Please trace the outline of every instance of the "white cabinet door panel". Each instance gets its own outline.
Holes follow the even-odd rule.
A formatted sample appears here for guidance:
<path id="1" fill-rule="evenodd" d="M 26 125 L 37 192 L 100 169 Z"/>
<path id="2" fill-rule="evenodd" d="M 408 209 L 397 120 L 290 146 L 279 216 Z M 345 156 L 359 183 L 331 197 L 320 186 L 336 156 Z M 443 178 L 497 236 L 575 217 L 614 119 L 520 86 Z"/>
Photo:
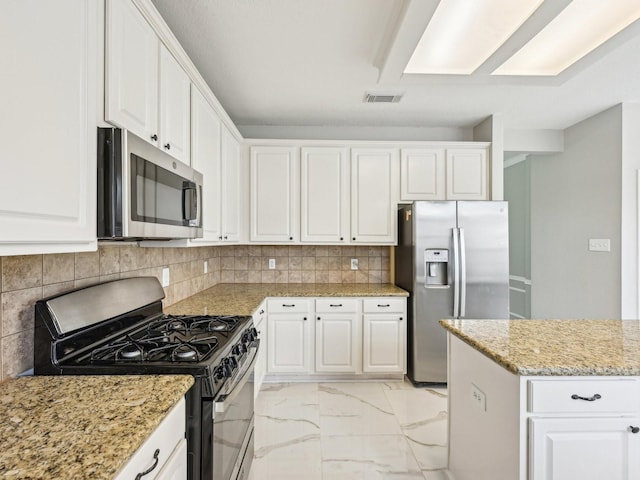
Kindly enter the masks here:
<path id="1" fill-rule="evenodd" d="M 190 78 L 166 48 L 161 44 L 160 52 L 160 148 L 170 155 L 188 165 L 190 164 Z"/>
<path id="2" fill-rule="evenodd" d="M 312 369 L 311 356 L 312 347 L 311 342 L 310 327 L 312 320 L 309 314 L 269 314 L 267 331 L 268 339 L 268 372 L 273 373 L 311 373 Z"/>
<path id="3" fill-rule="evenodd" d="M 299 179 L 298 168 L 299 161 L 297 148 L 281 147 L 253 147 L 251 151 L 251 241 L 278 242 L 298 241 L 297 222 L 299 195 Z"/>
<path id="4" fill-rule="evenodd" d="M 220 216 L 222 195 L 220 187 L 221 179 L 221 123 L 215 112 L 198 89 L 192 88 L 192 113 L 191 130 L 193 150 L 192 155 L 192 166 L 203 174 L 203 239 L 193 239 L 194 242 L 216 242 L 220 240 L 221 235 L 221 220 Z"/>
<path id="5" fill-rule="evenodd" d="M 398 197 L 398 153 L 396 149 L 385 149 L 361 148 L 352 150 L 351 161 L 351 242 L 357 243 L 384 244 L 394 244 L 396 240 L 396 212 Z"/>
<path id="6" fill-rule="evenodd" d="M 405 365 L 405 320 L 403 314 L 364 314 L 363 319 L 363 372 L 377 372 L 400 373 L 404 371 Z"/>
<path id="7" fill-rule="evenodd" d="M 3 2 L 0 7 L 0 55 L 5 66 L 0 77 L 0 87 L 3 96 L 0 111 L 0 135 L 3 151 L 3 168 L 0 177 L 0 255 L 14 255 L 92 250 L 96 250 L 96 141 L 98 93 L 98 1 L 62 0 L 57 2 L 23 1 Z"/>
<path id="8" fill-rule="evenodd" d="M 240 144 L 233 136 L 226 126 L 222 127 L 222 183 L 220 186 L 222 193 L 222 240 L 226 242 L 238 242 L 240 239 L 240 222 L 241 212 L 240 201 L 241 185 L 240 162 Z"/>
<path id="9" fill-rule="evenodd" d="M 445 150 L 442 148 L 435 148 L 431 149 L 402 149 L 401 154 L 401 200 L 411 201 L 416 200 L 445 200 L 445 194 L 446 169 L 445 156 Z"/>
<path id="10" fill-rule="evenodd" d="M 316 147 L 318 148 L 302 148 L 301 153 L 301 242 L 343 242 L 348 235 L 350 214 L 349 196 L 349 165 L 345 148 Z"/>
<path id="11" fill-rule="evenodd" d="M 147 22 L 131 1 L 107 0 L 106 7 L 106 59 L 105 72 L 106 86 L 105 119 L 119 127 L 128 129 L 138 136 L 157 146 L 159 131 L 158 124 L 158 75 L 159 41 L 155 33 Z"/>
<path id="12" fill-rule="evenodd" d="M 631 433 L 629 426 L 639 426 L 640 419 L 629 417 L 592 418 L 530 418 L 530 454 L 531 480 L 632 480 L 640 478 L 640 434 Z"/>
<path id="13" fill-rule="evenodd" d="M 360 358 L 360 339 L 357 319 L 359 315 L 352 313 L 334 314 L 316 313 L 316 346 L 315 350 L 316 358 L 315 371 L 325 373 L 357 373 L 360 367 L 358 359 Z"/>
<path id="14" fill-rule="evenodd" d="M 447 186 L 446 198 L 449 200 L 487 200 L 487 151 L 484 149 L 449 149 L 446 154 Z"/>

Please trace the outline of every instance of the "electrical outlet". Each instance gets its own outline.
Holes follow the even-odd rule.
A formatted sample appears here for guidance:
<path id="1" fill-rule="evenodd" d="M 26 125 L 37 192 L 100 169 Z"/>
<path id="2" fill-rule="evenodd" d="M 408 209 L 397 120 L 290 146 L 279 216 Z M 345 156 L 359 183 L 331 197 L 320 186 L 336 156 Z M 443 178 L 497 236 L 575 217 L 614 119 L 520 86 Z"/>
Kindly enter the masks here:
<path id="1" fill-rule="evenodd" d="M 204 275 L 205 274 L 209 273 L 208 272 L 208 261 L 205 260 L 203 264 Z"/>
<path id="2" fill-rule="evenodd" d="M 272 258 L 271 257 L 268 261 L 268 268 L 271 269 L 275 269 L 276 267 L 276 260 Z"/>
<path id="3" fill-rule="evenodd" d="M 162 269 L 162 286 L 167 288 L 170 284 L 170 270 L 167 266 Z"/>
<path id="4" fill-rule="evenodd" d="M 592 251 L 598 251 L 609 252 L 610 250 L 610 239 L 589 239 L 589 250 Z"/>
<path id="5" fill-rule="evenodd" d="M 350 264 L 351 270 L 358 270 L 358 259 L 356 258 L 352 258 Z"/>
<path id="6" fill-rule="evenodd" d="M 471 397 L 472 403 L 478 407 L 480 411 L 486 412 L 486 396 L 475 384 L 471 384 Z"/>

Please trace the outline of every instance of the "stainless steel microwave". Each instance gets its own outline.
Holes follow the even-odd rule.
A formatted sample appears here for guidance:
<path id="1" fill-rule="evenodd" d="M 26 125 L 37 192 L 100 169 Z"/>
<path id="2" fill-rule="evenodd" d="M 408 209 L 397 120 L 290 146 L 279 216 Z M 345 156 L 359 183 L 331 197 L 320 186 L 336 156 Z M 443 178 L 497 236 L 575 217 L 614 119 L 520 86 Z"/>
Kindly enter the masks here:
<path id="1" fill-rule="evenodd" d="M 98 239 L 169 239 L 202 237 L 202 195 L 203 175 L 126 130 L 117 128 L 98 128 L 98 212 L 97 233 Z"/>

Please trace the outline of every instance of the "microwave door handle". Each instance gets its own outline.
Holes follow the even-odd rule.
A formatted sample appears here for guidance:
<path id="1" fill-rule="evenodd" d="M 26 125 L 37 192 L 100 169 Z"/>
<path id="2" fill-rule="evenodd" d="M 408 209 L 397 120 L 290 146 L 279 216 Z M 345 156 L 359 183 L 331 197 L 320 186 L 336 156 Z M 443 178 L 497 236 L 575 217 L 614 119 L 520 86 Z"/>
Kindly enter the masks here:
<path id="1" fill-rule="evenodd" d="M 183 189 L 182 208 L 182 214 L 183 220 L 187 222 L 187 223 L 191 220 L 195 219 L 194 214 L 197 208 L 197 199 L 196 188 L 191 184 L 185 184 Z"/>

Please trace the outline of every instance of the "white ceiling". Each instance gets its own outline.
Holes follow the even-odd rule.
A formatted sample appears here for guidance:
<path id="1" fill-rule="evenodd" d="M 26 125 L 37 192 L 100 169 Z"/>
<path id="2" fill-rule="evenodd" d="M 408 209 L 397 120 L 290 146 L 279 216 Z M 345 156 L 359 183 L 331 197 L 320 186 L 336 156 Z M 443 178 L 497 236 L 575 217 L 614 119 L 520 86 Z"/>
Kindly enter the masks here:
<path id="1" fill-rule="evenodd" d="M 640 101 L 640 21 L 636 23 L 556 78 L 492 78 L 489 73 L 555 15 L 570 0 L 547 0 L 525 25 L 472 76 L 402 76 L 404 67 L 438 2 L 432 0 L 152 0 L 221 103 L 241 131 L 248 126 L 280 126 L 436 127 L 469 128 L 492 114 L 501 113 L 506 129 L 563 129 L 618 103 Z M 367 104 L 362 102 L 365 92 L 405 94 L 398 104 Z"/>

